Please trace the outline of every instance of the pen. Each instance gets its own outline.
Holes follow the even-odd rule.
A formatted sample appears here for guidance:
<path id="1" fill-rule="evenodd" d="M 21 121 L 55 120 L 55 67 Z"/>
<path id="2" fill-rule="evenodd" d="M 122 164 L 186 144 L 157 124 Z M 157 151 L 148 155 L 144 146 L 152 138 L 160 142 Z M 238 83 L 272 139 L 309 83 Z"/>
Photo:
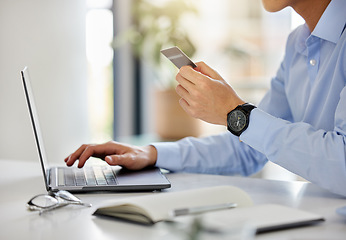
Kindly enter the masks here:
<path id="1" fill-rule="evenodd" d="M 209 205 L 197 207 L 185 208 L 176 209 L 172 210 L 171 215 L 172 216 L 174 217 L 179 216 L 192 214 L 201 213 L 209 211 L 225 209 L 232 208 L 234 208 L 238 205 L 235 203 L 224 203 L 226 204 Z"/>

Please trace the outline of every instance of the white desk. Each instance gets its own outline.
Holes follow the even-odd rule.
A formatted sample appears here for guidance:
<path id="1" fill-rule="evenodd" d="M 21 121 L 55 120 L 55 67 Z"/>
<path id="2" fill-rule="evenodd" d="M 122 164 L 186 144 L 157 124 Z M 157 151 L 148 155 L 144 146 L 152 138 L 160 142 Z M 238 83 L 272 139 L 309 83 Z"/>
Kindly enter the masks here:
<path id="1" fill-rule="evenodd" d="M 0 160 L 0 188 L 1 192 L 0 203 L 0 239 L 65 239 L 81 239 L 85 240 L 92 239 L 167 239 L 174 234 L 164 223 L 159 223 L 153 226 L 144 226 L 96 217 L 90 214 L 105 200 L 150 193 L 105 193 L 83 194 L 76 195 L 83 200 L 93 204 L 93 208 L 85 208 L 77 206 L 69 206 L 41 216 L 36 212 L 27 212 L 25 204 L 32 196 L 45 192 L 39 164 L 25 162 Z M 326 221 L 317 225 L 257 235 L 255 239 L 346 239 L 346 219 L 334 213 L 336 208 L 346 205 L 346 199 L 328 192 L 312 184 L 299 182 L 287 182 L 237 177 L 176 173 L 167 175 L 172 184 L 172 188 L 166 191 L 177 191 L 202 187 L 228 184 L 236 186 L 247 192 L 256 204 L 265 203 L 275 203 L 298 208 L 316 213 L 325 217 Z M 13 178 L 15 168 L 20 168 L 18 179 Z"/>

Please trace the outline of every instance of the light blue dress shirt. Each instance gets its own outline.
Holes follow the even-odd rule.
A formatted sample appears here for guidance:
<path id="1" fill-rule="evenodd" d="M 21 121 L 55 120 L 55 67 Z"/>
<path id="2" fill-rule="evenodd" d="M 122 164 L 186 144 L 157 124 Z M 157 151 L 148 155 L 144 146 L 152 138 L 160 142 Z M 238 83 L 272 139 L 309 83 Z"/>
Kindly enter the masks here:
<path id="1" fill-rule="evenodd" d="M 229 132 L 203 138 L 185 138 L 176 142 L 152 144 L 158 149 L 157 166 L 173 171 L 179 171 L 229 175 L 240 174 L 246 176 L 253 174 L 261 169 L 269 160 L 314 183 L 333 192 L 346 196 L 346 49 L 346 0 L 333 0 L 326 9 L 312 33 L 311 34 L 306 24 L 299 27 L 290 34 L 287 41 L 285 56 L 276 76 L 271 80 L 271 88 L 257 108 L 251 112 L 249 128 L 239 137 L 242 142 Z"/>

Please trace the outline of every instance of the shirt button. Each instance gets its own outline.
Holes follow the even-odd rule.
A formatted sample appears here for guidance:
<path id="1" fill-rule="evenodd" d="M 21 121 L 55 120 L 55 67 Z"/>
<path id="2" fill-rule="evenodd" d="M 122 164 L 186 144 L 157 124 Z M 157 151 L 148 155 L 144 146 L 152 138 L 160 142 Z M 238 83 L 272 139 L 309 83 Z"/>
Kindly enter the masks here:
<path id="1" fill-rule="evenodd" d="M 317 65 L 316 64 L 316 60 L 315 59 L 311 59 L 310 61 L 310 65 L 313 66 Z"/>

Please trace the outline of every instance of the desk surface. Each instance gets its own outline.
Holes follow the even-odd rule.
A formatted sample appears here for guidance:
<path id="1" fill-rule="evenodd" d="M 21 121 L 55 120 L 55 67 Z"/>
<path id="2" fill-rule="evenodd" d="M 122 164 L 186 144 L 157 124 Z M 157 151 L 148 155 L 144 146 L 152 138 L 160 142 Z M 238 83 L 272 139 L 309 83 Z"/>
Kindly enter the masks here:
<path id="1" fill-rule="evenodd" d="M 153 226 L 144 226 L 95 217 L 91 215 L 100 204 L 106 200 L 153 193 L 104 193 L 82 194 L 76 195 L 84 201 L 94 204 L 92 208 L 84 208 L 77 206 L 68 206 L 41 216 L 36 212 L 27 212 L 25 204 L 31 197 L 37 194 L 45 193 L 40 167 L 38 163 L 0 160 L 0 189 L 1 193 L 0 202 L 0 239 L 82 239 L 86 240 L 93 239 L 175 239 L 172 230 L 163 223 L 159 223 Z M 269 203 L 275 203 L 305 210 L 322 215 L 327 221 L 317 225 L 257 235 L 255 239 L 346 239 L 346 218 L 343 218 L 335 213 L 336 208 L 346 205 L 346 199 L 322 189 L 312 184 L 303 182 L 290 182 L 238 177 L 197 174 L 175 173 L 167 175 L 172 184 L 172 188 L 166 191 L 177 191 L 219 185 L 232 185 L 240 188 L 247 192 L 256 204 Z M 14 179 L 15 169 L 19 169 L 19 177 Z"/>

